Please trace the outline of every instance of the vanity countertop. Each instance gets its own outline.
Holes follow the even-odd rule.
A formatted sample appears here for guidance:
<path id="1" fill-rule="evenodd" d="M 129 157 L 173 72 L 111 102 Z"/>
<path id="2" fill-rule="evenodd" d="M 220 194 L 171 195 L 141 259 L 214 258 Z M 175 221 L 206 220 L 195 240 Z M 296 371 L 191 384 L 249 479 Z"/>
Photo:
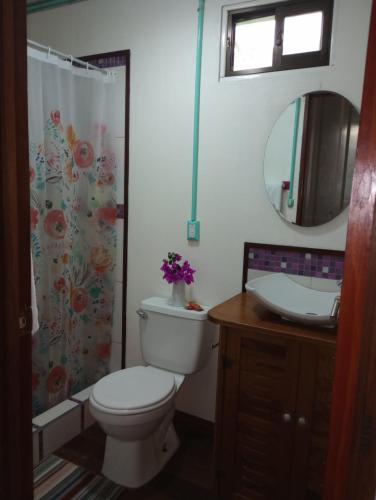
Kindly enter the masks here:
<path id="1" fill-rule="evenodd" d="M 252 328 L 266 334 L 283 334 L 295 338 L 303 338 L 307 340 L 324 342 L 330 344 L 336 344 L 336 333 L 337 329 L 332 327 L 321 327 L 304 325 L 284 320 L 277 315 L 272 313 L 257 303 L 253 297 L 247 293 L 241 293 L 209 310 L 208 315 L 210 320 L 222 326 L 241 328 Z"/>

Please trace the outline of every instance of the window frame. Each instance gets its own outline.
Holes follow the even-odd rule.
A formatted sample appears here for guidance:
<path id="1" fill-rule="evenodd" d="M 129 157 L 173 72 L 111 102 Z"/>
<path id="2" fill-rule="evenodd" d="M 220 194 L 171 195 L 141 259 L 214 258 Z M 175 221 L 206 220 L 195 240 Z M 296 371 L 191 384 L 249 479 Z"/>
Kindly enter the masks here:
<path id="1" fill-rule="evenodd" d="M 333 10 L 333 6 L 334 0 L 291 0 L 231 10 L 227 12 L 226 50 L 225 53 L 225 77 L 249 75 L 264 73 L 329 65 L 332 32 Z M 274 40 L 273 59 L 272 66 L 258 68 L 239 70 L 234 71 L 233 67 L 234 63 L 235 29 L 237 23 L 248 20 L 262 18 L 269 16 L 274 16 L 276 20 Z M 283 41 L 284 19 L 291 16 L 312 13 L 319 11 L 323 12 L 322 38 L 320 51 L 283 55 Z"/>

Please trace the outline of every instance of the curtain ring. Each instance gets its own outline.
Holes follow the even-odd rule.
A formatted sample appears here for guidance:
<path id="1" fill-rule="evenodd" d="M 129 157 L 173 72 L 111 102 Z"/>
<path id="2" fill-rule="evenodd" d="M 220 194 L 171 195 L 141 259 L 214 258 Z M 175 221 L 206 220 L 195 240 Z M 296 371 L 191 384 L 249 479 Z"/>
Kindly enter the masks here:
<path id="1" fill-rule="evenodd" d="M 49 58 L 51 54 L 51 47 L 48 47 L 48 51 L 47 58 Z"/>
<path id="2" fill-rule="evenodd" d="M 70 57 L 70 62 L 73 67 L 73 56 L 72 55 L 68 56 Z"/>
<path id="3" fill-rule="evenodd" d="M 86 69 L 88 73 L 89 71 L 89 63 L 87 60 L 86 65 Z"/>

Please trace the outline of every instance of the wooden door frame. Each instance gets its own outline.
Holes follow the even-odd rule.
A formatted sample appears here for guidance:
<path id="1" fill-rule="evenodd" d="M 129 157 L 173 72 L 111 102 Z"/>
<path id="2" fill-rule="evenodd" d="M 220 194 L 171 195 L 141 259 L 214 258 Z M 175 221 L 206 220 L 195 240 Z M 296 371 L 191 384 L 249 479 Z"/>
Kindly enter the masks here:
<path id="1" fill-rule="evenodd" d="M 376 0 L 374 0 L 371 18 L 366 67 L 361 113 L 357 155 L 350 206 L 345 264 L 337 347 L 337 360 L 334 387 L 329 450 L 326 478 L 325 500 L 374 500 L 376 488 L 376 232 Z"/>
<path id="2" fill-rule="evenodd" d="M 27 108 L 26 9 L 25 0 L 0 0 L 0 203 L 0 260 L 1 264 L 0 337 L 0 425 L 1 432 L 0 459 L 0 486 L 1 498 L 32 500 L 33 495 L 32 476 L 32 416 L 31 393 L 31 338 L 30 303 L 30 226 L 29 203 L 29 178 Z"/>

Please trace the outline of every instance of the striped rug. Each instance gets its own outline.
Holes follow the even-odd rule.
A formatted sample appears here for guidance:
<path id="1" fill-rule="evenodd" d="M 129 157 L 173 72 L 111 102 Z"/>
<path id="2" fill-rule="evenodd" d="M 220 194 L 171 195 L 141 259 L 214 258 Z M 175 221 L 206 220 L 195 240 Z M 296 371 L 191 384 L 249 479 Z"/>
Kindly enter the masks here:
<path id="1" fill-rule="evenodd" d="M 96 475 L 77 465 L 53 455 L 51 455 L 37 466 L 34 470 L 34 500 L 56 500 L 60 499 L 65 500 L 111 500 L 119 498 L 124 490 L 124 488 L 99 475 Z"/>

